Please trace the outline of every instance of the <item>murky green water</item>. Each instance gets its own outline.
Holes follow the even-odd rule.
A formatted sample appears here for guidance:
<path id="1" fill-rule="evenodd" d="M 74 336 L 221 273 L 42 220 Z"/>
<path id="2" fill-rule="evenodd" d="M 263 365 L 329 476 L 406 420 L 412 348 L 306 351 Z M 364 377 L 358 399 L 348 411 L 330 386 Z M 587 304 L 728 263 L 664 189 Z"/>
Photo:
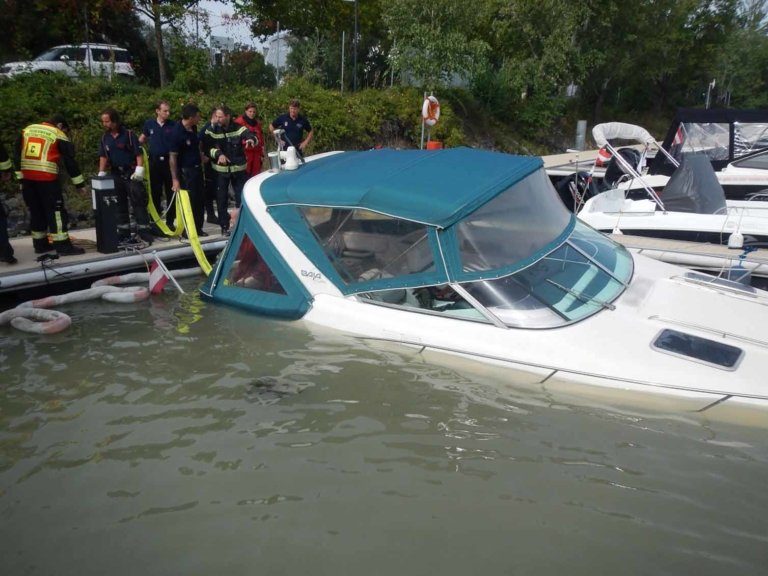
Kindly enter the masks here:
<path id="1" fill-rule="evenodd" d="M 64 334 L 43 338 L 0 328 L 0 563 L 2 574 L 356 574 L 553 574 L 751 575 L 768 573 L 768 448 L 767 431 L 685 417 L 633 413 L 566 402 L 534 389 L 524 389 L 487 374 L 427 363 L 407 353 L 376 350 L 350 338 L 312 335 L 304 325 L 276 322 L 169 293 L 149 304 L 121 305 L 99 302 L 62 308 L 74 317 L 74 327 Z"/>

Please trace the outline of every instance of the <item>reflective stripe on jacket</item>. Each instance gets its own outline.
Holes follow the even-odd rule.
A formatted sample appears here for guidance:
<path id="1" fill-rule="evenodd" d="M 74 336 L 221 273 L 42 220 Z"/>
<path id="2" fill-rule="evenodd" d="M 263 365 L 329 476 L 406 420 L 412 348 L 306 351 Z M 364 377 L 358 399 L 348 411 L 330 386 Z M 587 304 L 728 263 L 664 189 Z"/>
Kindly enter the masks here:
<path id="1" fill-rule="evenodd" d="M 39 181 L 57 181 L 59 170 L 59 162 L 61 159 L 75 186 L 82 186 L 85 182 L 74 157 L 74 147 L 64 132 L 52 125 L 46 123 L 29 125 L 23 130 L 17 145 L 16 155 L 23 178 L 28 180 Z"/>
<path id="2" fill-rule="evenodd" d="M 233 122 L 226 128 L 216 126 L 205 130 L 203 141 L 203 147 L 205 154 L 211 158 L 211 165 L 214 170 L 221 173 L 240 172 L 246 170 L 245 142 L 249 141 L 257 143 L 257 139 L 244 127 Z M 223 165 L 217 163 L 218 158 L 223 154 L 229 159 L 229 164 Z"/>

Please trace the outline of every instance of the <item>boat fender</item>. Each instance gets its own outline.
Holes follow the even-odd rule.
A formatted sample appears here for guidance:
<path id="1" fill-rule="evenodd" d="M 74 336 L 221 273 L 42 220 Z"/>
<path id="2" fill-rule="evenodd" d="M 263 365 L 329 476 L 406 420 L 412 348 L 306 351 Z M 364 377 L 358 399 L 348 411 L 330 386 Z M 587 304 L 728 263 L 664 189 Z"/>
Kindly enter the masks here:
<path id="1" fill-rule="evenodd" d="M 744 245 L 744 237 L 742 233 L 737 230 L 731 234 L 728 238 L 727 244 L 728 248 L 733 249 L 742 249 Z"/>
<path id="2" fill-rule="evenodd" d="M 58 311 L 36 308 L 15 308 L 0 314 L 0 326 L 9 322 L 14 328 L 28 333 L 41 334 L 53 334 L 61 332 L 67 329 L 71 324 L 71 319 L 68 315 Z"/>
<path id="3" fill-rule="evenodd" d="M 429 126 L 434 126 L 440 118 L 440 105 L 438 99 L 433 96 L 428 96 L 424 101 L 422 108 L 422 116 L 425 123 Z"/>

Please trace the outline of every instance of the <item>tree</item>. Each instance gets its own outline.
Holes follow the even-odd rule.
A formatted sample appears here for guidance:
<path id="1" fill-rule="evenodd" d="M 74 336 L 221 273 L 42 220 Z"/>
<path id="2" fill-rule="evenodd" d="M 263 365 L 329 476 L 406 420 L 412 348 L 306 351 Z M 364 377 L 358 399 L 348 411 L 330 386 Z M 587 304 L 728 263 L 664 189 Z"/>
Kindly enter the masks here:
<path id="1" fill-rule="evenodd" d="M 453 77 L 458 76 L 469 79 L 485 66 L 491 47 L 476 31 L 474 23 L 478 22 L 478 6 L 484 2 L 467 2 L 463 0 L 445 0 L 439 3 L 416 0 L 390 0 L 382 5 L 382 15 L 393 49 L 390 53 L 390 60 L 397 70 L 409 74 L 430 90 L 449 83 Z"/>
<path id="2" fill-rule="evenodd" d="M 719 51 L 713 78 L 717 80 L 718 99 L 722 105 L 732 104 L 738 107 L 768 107 L 768 26 L 767 22 L 768 10 L 765 0 L 751 0 L 741 4 L 737 20 L 737 29 L 730 34 L 723 50 Z"/>
<path id="3" fill-rule="evenodd" d="M 159 70 L 159 78 L 161 87 L 166 86 L 168 82 L 168 76 L 163 34 L 163 25 L 173 25 L 185 17 L 190 8 L 196 4 L 196 0 L 134 0 L 135 10 L 150 19 L 152 23 Z"/>

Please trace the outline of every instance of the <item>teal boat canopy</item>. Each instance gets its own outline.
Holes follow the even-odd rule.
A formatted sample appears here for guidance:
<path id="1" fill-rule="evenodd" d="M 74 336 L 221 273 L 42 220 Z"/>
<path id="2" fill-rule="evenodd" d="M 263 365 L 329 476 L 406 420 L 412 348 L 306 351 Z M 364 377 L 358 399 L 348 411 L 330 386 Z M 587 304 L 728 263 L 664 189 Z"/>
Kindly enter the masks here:
<path id="1" fill-rule="evenodd" d="M 284 171 L 266 180 L 260 189 L 262 197 L 268 208 L 286 205 L 365 209 L 398 218 L 445 229 L 457 222 L 542 166 L 544 162 L 538 157 L 525 157 L 468 148 L 452 148 L 432 151 L 383 149 L 332 155 L 309 162 L 296 171 Z"/>

